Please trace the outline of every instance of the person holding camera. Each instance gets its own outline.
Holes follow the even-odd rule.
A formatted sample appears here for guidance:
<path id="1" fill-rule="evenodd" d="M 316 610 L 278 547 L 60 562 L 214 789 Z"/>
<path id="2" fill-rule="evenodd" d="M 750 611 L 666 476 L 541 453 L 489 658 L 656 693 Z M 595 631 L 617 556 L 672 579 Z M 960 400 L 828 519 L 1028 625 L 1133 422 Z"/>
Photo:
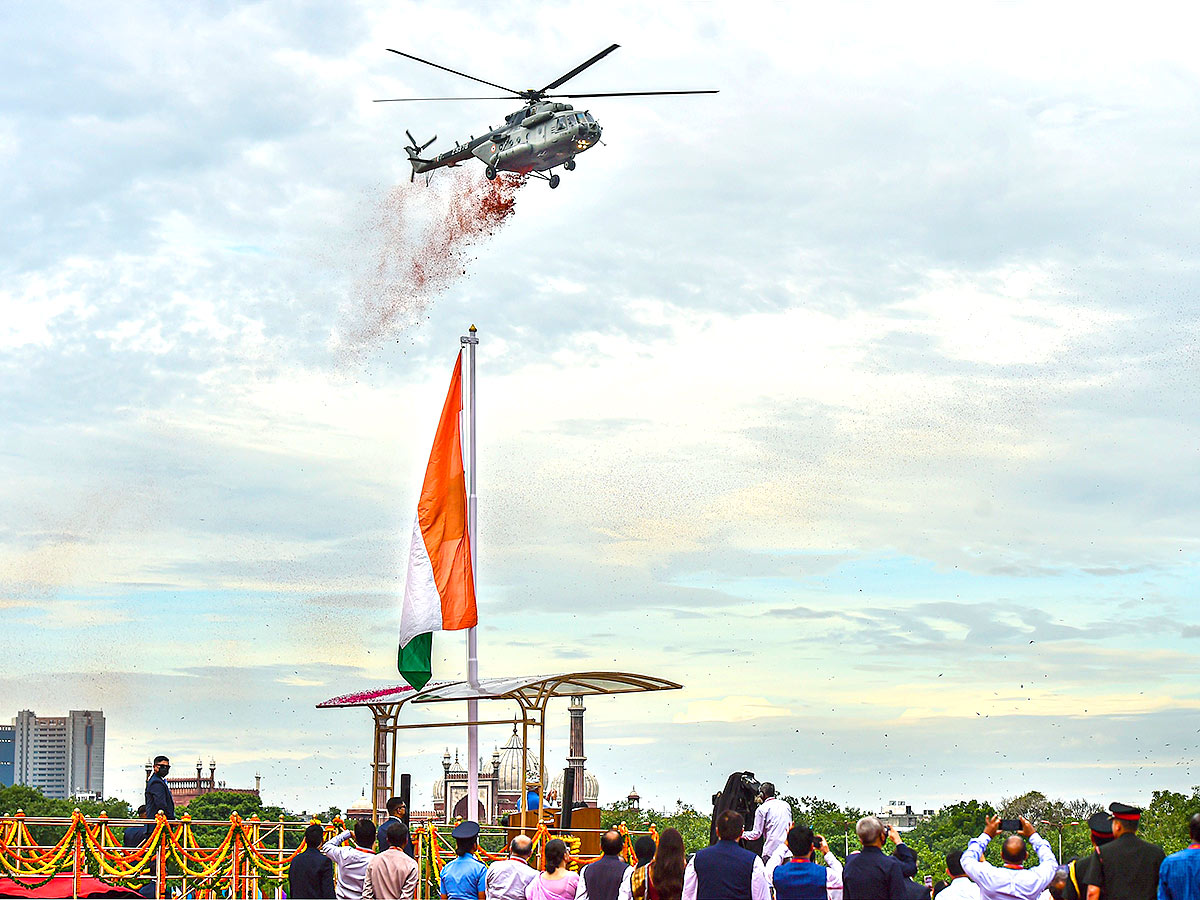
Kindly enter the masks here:
<path id="1" fill-rule="evenodd" d="M 918 886 L 910 880 L 918 871 L 918 859 L 916 853 L 905 844 L 894 826 L 885 827 L 876 816 L 865 816 L 858 821 L 855 829 L 862 846 L 862 851 L 851 855 L 843 869 L 844 900 L 910 900 L 918 895 Z M 896 847 L 891 855 L 883 854 L 883 847 L 889 838 Z M 922 888 L 925 897 L 929 891 Z"/>
<path id="2" fill-rule="evenodd" d="M 840 900 L 842 893 L 842 864 L 832 852 L 824 838 L 814 833 L 809 826 L 801 824 L 792 826 L 787 833 L 786 853 L 782 848 L 773 855 L 766 868 L 766 878 L 774 893 L 775 900 Z M 814 861 L 814 852 L 818 848 L 826 860 L 824 867 Z"/>
<path id="3" fill-rule="evenodd" d="M 1023 817 L 1013 820 L 1003 820 L 998 816 L 987 817 L 983 833 L 970 841 L 968 848 L 961 856 L 962 869 L 979 888 L 981 900 L 1037 900 L 1048 887 L 1058 868 L 1058 863 L 1048 841 L 1037 833 L 1033 825 Z M 1003 866 L 996 868 L 982 859 L 991 840 L 1002 828 L 1018 832 L 1005 839 L 1001 855 Z M 1027 841 L 1032 845 L 1038 857 L 1038 866 L 1032 869 L 1023 868 L 1028 852 Z"/>

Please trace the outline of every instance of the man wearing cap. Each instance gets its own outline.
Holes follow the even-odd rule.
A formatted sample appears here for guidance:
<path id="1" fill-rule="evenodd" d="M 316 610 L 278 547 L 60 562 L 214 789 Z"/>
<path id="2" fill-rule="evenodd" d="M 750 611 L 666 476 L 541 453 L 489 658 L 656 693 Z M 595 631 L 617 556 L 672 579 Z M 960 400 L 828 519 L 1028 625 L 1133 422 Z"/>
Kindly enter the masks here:
<path id="1" fill-rule="evenodd" d="M 1158 896 L 1158 900 L 1200 900 L 1200 813 L 1196 813 L 1189 819 L 1189 834 L 1191 842 L 1187 848 L 1172 854 L 1165 859 L 1160 867 Z"/>
<path id="2" fill-rule="evenodd" d="M 1064 900 L 1087 900 L 1089 885 L 1099 885 L 1099 863 L 1097 853 L 1099 848 L 1113 841 L 1112 827 L 1110 814 L 1103 812 L 1097 812 L 1088 819 L 1088 823 L 1093 853 L 1072 861 L 1067 867 L 1068 882 L 1063 891 Z"/>
<path id="3" fill-rule="evenodd" d="M 981 900 L 1036 900 L 1053 880 L 1058 864 L 1048 841 L 1036 832 L 1033 825 L 1023 817 L 1019 817 L 1020 833 L 1008 836 L 1003 845 L 1001 855 L 1003 863 L 1001 867 L 992 866 L 983 859 L 991 839 L 1000 831 L 1000 816 L 987 817 L 984 832 L 970 841 L 968 848 L 961 856 L 962 869 L 978 887 Z M 1023 868 L 1028 854 L 1027 841 L 1032 845 L 1038 857 L 1038 866 L 1032 869 Z"/>
<path id="4" fill-rule="evenodd" d="M 485 900 L 487 867 L 474 855 L 480 828 L 477 822 L 468 820 L 461 823 L 453 829 L 452 836 L 456 842 L 456 858 L 445 865 L 441 870 L 439 897 L 443 900 Z"/>
<path id="5" fill-rule="evenodd" d="M 1088 886 L 1087 900 L 1157 900 L 1159 869 L 1165 857 L 1163 849 L 1136 836 L 1140 820 L 1141 808 L 1114 802 L 1110 807 L 1114 840 L 1097 851 L 1099 878 Z"/>
<path id="6" fill-rule="evenodd" d="M 792 822 L 792 810 L 789 804 L 777 798 L 775 786 L 769 782 L 763 782 L 760 788 L 764 801 L 755 811 L 754 826 L 743 834 L 744 840 L 751 841 L 763 838 L 762 858 L 767 861 L 779 850 L 786 847 L 787 834 Z"/>

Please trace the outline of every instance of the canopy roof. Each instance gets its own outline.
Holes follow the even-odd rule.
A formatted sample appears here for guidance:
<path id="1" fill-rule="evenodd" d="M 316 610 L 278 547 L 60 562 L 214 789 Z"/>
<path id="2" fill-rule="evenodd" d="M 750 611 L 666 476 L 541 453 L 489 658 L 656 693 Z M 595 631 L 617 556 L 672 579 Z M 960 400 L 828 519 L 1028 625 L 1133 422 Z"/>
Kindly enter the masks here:
<path id="1" fill-rule="evenodd" d="M 419 692 L 405 685 L 356 692 L 329 699 L 319 704 L 317 708 L 337 708 L 378 705 L 476 700 L 513 700 L 526 705 L 540 706 L 553 697 L 602 695 L 681 689 L 681 685 L 661 678 L 625 672 L 581 672 L 534 676 L 512 676 L 480 679 L 476 687 L 466 681 L 430 682 Z"/>

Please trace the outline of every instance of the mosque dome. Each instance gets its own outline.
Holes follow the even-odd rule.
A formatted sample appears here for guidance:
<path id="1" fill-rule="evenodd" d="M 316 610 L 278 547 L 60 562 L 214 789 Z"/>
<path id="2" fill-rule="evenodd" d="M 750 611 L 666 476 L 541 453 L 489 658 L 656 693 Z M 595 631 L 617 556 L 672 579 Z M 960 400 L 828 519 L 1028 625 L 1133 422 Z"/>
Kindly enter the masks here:
<path id="1" fill-rule="evenodd" d="M 512 735 L 500 751 L 497 774 L 498 775 L 497 792 L 520 793 L 524 788 L 521 779 L 521 738 L 514 723 Z M 527 777 L 532 780 L 536 780 L 538 776 L 538 759 L 532 752 L 526 752 L 526 761 Z"/>
<path id="2" fill-rule="evenodd" d="M 373 817 L 373 810 L 371 804 L 364 791 L 361 797 L 352 804 L 346 811 L 346 818 L 365 818 L 369 819 Z"/>
<path id="3" fill-rule="evenodd" d="M 598 779 L 585 769 L 583 776 L 583 786 L 582 797 L 576 796 L 575 801 L 593 802 L 598 803 L 599 789 Z M 560 802 L 563 795 L 563 774 L 559 773 L 551 781 L 549 788 L 557 792 Z"/>

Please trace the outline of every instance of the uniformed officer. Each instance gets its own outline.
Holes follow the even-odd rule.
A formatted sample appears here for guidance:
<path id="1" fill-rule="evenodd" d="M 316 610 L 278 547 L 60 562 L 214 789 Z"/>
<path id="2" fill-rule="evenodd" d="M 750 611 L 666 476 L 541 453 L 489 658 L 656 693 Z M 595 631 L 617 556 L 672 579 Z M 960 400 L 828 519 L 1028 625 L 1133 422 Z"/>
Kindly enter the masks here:
<path id="1" fill-rule="evenodd" d="M 1086 900 L 1088 893 L 1088 886 L 1093 884 L 1099 886 L 1100 880 L 1097 850 L 1113 840 L 1112 827 L 1110 814 L 1103 812 L 1097 812 L 1090 817 L 1087 823 L 1094 852 L 1071 862 L 1067 867 L 1068 880 L 1063 892 L 1064 900 Z"/>
<path id="2" fill-rule="evenodd" d="M 456 858 L 445 865 L 441 870 L 439 897 L 443 900 L 485 900 L 487 868 L 475 855 L 480 826 L 477 822 L 467 820 L 461 823 L 453 829 L 452 836 L 456 842 Z"/>
<path id="3" fill-rule="evenodd" d="M 1102 897 L 1108 900 L 1154 900 L 1157 896 L 1159 870 L 1165 854 L 1161 847 L 1138 838 L 1136 834 L 1140 820 L 1141 808 L 1114 802 L 1110 807 L 1114 840 L 1097 850 L 1099 879 L 1088 887 L 1088 900 L 1098 900 Z"/>

